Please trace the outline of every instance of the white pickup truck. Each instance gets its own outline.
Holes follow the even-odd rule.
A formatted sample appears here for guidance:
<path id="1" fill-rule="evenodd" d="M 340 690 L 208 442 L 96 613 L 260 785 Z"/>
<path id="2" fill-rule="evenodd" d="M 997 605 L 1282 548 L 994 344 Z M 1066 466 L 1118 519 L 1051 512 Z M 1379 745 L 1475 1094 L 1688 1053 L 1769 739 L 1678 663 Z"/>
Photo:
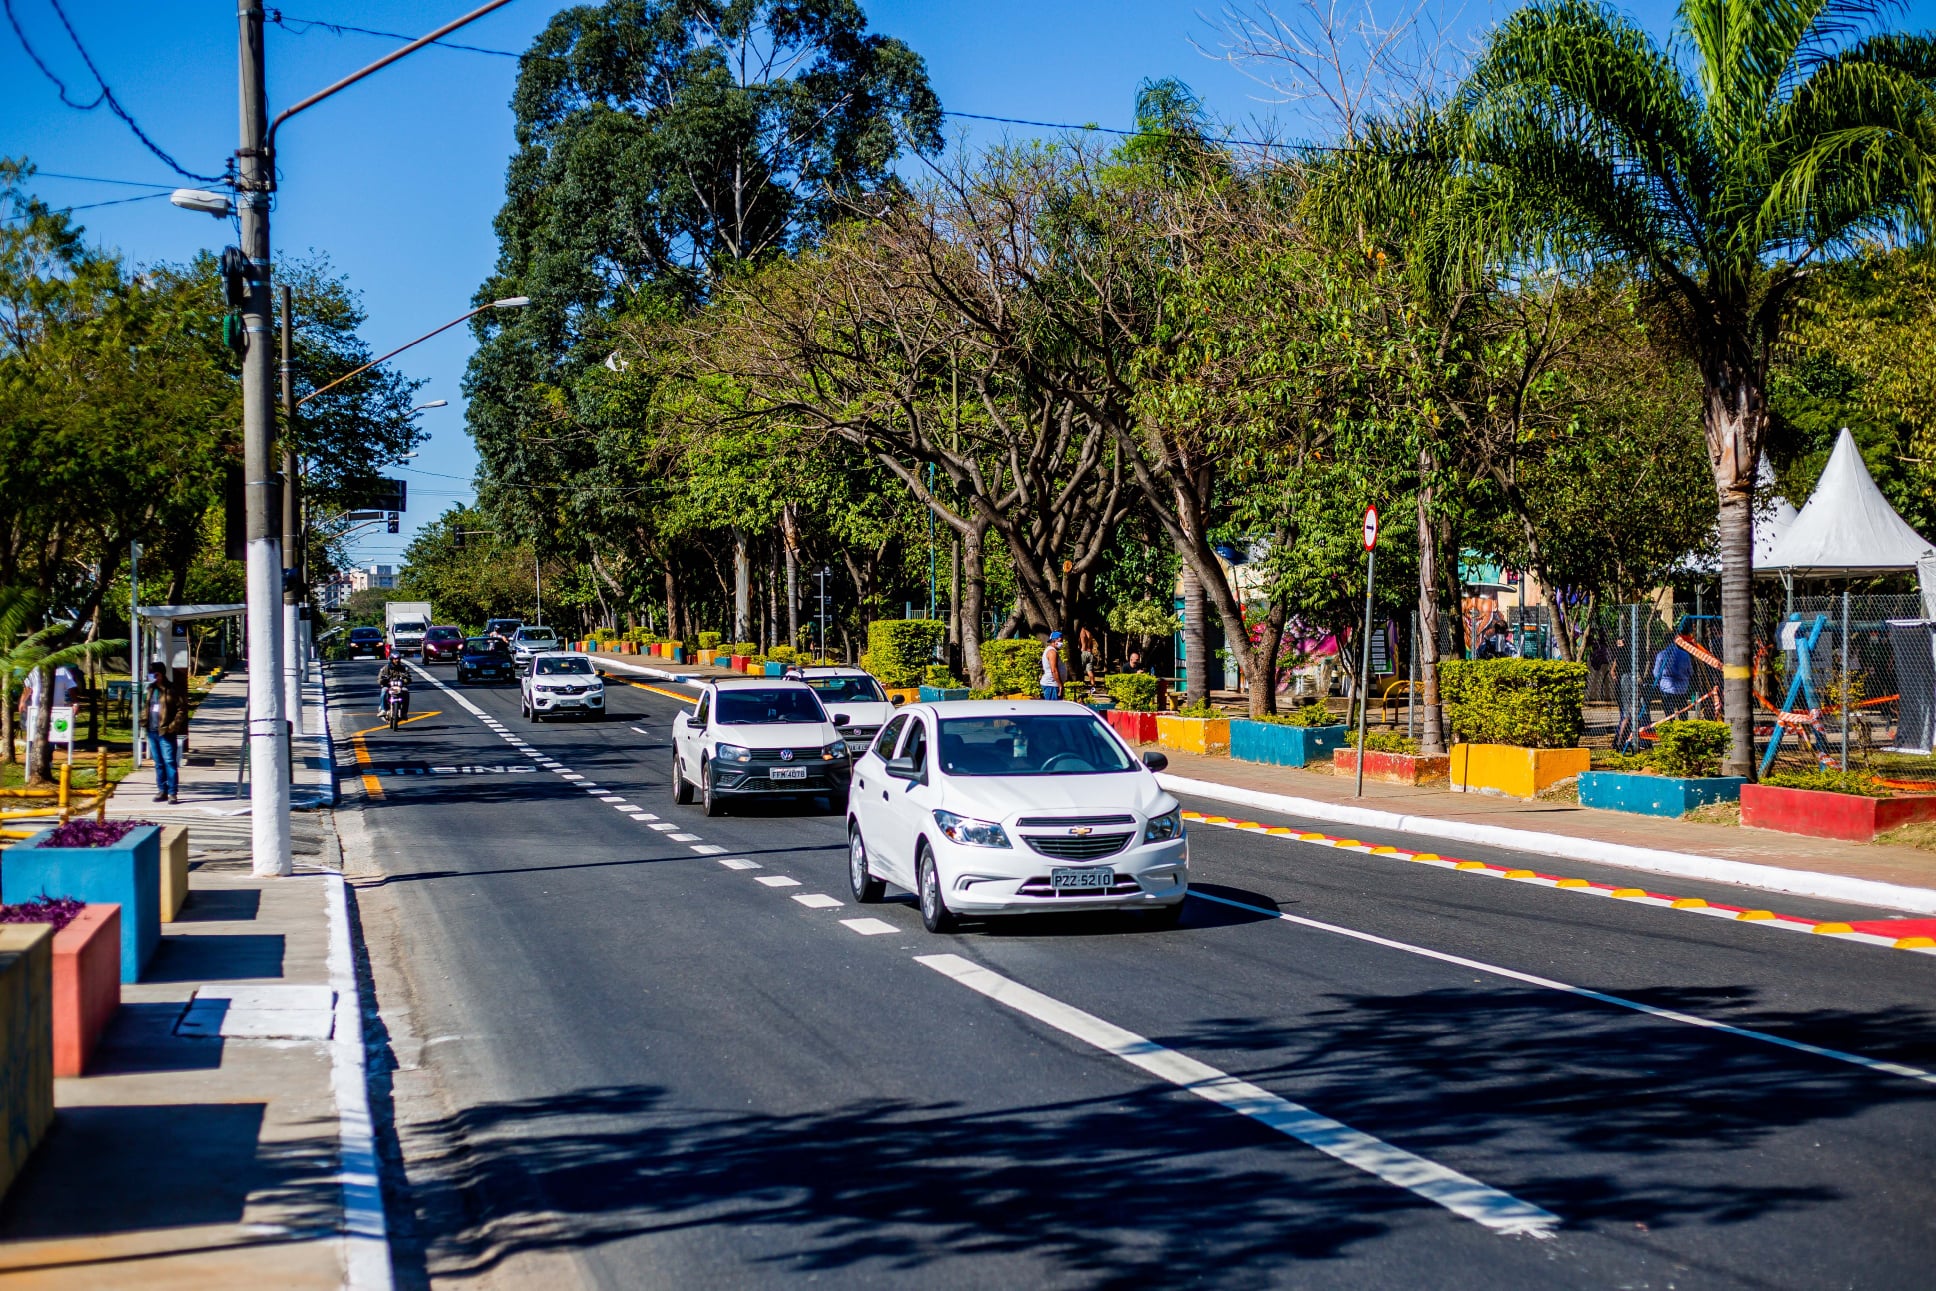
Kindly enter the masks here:
<path id="1" fill-rule="evenodd" d="M 385 636 L 392 658 L 419 651 L 425 634 L 431 624 L 432 608 L 430 602 L 414 602 L 392 601 L 385 604 L 386 631 Z"/>

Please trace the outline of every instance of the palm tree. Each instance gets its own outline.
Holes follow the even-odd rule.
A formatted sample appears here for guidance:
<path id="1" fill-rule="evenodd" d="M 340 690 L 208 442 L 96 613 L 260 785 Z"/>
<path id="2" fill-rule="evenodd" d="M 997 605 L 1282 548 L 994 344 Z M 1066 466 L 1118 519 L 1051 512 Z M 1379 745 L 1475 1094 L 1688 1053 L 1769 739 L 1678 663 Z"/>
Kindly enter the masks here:
<path id="1" fill-rule="evenodd" d="M 0 588 L 0 739 L 5 739 L 0 762 L 12 761 L 12 697 L 16 679 L 38 671 L 50 678 L 54 669 L 126 647 L 125 640 L 82 641 L 61 647 L 61 639 L 71 631 L 69 623 L 53 623 L 35 630 L 28 627 L 39 615 L 39 600 L 30 592 Z M 31 760 L 23 772 L 28 784 L 47 780 L 52 754 L 45 738 L 51 713 L 51 685 L 40 686 L 40 701 L 27 717 L 26 741 Z"/>
<path id="2" fill-rule="evenodd" d="M 1768 361 L 1796 287 L 1820 261 L 1870 237 L 1926 236 L 1936 224 L 1936 37 L 1862 33 L 1898 7 L 1889 0 L 1681 0 L 1676 39 L 1664 49 L 1623 15 L 1584 0 L 1541 0 L 1510 15 L 1493 34 L 1448 110 L 1448 169 L 1477 228 L 1503 229 L 1510 252 L 1522 262 L 1624 263 L 1657 290 L 1702 376 L 1706 441 L 1720 505 L 1725 709 L 1733 732 L 1725 773 L 1752 776 L 1751 612 L 1752 498 L 1765 429 Z"/>

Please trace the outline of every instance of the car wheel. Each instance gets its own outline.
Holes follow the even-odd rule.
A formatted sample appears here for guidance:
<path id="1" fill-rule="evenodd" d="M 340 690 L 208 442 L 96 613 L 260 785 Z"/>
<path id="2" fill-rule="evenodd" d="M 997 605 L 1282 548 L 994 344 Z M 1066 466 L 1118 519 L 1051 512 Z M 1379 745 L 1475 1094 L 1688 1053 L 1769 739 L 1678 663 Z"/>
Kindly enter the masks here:
<path id="1" fill-rule="evenodd" d="M 717 817 L 724 814 L 724 804 L 715 792 L 713 766 L 708 762 L 701 765 L 701 804 L 704 815 L 708 817 Z"/>
<path id="2" fill-rule="evenodd" d="M 689 805 L 693 800 L 693 787 L 683 779 L 677 754 L 675 752 L 672 765 L 671 784 L 674 802 L 678 805 Z"/>
<path id="3" fill-rule="evenodd" d="M 931 933 L 944 934 L 956 930 L 956 918 L 946 905 L 938 875 L 938 868 L 924 843 L 917 859 L 917 877 L 919 904 L 924 927 Z"/>
<path id="4" fill-rule="evenodd" d="M 885 882 L 871 875 L 865 843 L 857 827 L 850 827 L 849 867 L 850 887 L 856 901 L 863 904 L 878 903 L 884 898 Z"/>
<path id="5" fill-rule="evenodd" d="M 1175 929 L 1181 922 L 1185 901 L 1179 901 L 1170 905 L 1153 908 L 1144 912 L 1142 918 L 1146 926 L 1155 930 Z"/>

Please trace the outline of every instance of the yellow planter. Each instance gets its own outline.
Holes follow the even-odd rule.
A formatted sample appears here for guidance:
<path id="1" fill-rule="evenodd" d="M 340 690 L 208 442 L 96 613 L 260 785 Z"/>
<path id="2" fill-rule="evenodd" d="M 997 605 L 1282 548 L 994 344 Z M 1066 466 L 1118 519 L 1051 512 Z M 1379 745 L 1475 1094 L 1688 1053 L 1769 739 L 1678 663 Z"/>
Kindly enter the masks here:
<path id="1" fill-rule="evenodd" d="M 1157 714 L 1158 747 L 1173 751 L 1206 755 L 1227 755 L 1230 747 L 1230 720 L 1223 718 L 1196 718 Z"/>
<path id="2" fill-rule="evenodd" d="M 697 661 L 700 666 L 708 666 L 713 663 L 715 652 L 711 650 L 706 650 L 702 649 L 697 652 Z"/>
<path id="3" fill-rule="evenodd" d="M 903 688 L 884 688 L 891 702 L 896 701 L 905 704 L 920 702 L 920 692 L 919 687 Z"/>
<path id="4" fill-rule="evenodd" d="M 1591 752 L 1585 748 L 1540 749 L 1488 744 L 1455 744 L 1450 751 L 1450 788 L 1460 792 L 1488 792 L 1529 799 L 1561 781 L 1589 771 Z"/>
<path id="5" fill-rule="evenodd" d="M 165 826 L 162 830 L 160 844 L 160 920 L 165 923 L 175 921 L 186 899 L 189 890 L 188 875 L 189 834 L 187 826 Z"/>
<path id="6" fill-rule="evenodd" d="M 0 1067 L 0 1121 L 6 1128 L 0 1135 L 0 1196 L 6 1191 L 54 1119 L 52 964 L 52 926 L 39 923 L 0 925 L 0 1053 L 6 1056 Z"/>

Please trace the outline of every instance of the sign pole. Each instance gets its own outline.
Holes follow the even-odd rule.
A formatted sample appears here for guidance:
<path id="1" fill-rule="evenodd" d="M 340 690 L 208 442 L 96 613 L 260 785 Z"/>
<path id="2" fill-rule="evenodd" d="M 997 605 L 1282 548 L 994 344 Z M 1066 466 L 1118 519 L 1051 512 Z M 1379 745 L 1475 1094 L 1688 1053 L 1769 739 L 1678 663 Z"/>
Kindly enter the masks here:
<path id="1" fill-rule="evenodd" d="M 1375 506 L 1369 506 L 1365 512 L 1363 544 L 1367 553 L 1367 574 L 1365 611 L 1359 682 L 1359 722 L 1354 797 L 1362 797 L 1370 678 L 1371 637 L 1373 613 L 1373 595 L 1375 583 L 1375 547 L 1379 526 L 1378 512 Z"/>

